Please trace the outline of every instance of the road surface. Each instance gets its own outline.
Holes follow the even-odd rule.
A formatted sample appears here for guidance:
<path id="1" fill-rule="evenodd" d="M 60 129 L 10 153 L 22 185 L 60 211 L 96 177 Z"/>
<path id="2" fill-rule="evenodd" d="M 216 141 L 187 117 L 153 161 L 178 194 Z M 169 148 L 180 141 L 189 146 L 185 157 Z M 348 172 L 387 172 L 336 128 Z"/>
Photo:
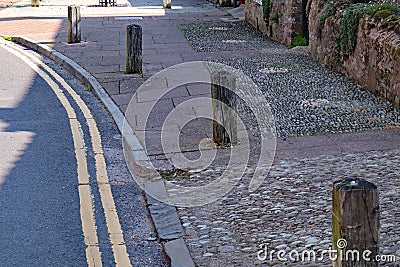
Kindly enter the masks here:
<path id="1" fill-rule="evenodd" d="M 10 42 L 0 41 L 0 215 L 0 266 L 116 266 L 166 266 L 161 250 L 156 238 L 140 191 L 129 174 L 123 158 L 120 135 L 108 114 L 91 92 L 77 81 L 68 73 L 47 59 L 41 59 L 35 52 L 24 50 Z"/>

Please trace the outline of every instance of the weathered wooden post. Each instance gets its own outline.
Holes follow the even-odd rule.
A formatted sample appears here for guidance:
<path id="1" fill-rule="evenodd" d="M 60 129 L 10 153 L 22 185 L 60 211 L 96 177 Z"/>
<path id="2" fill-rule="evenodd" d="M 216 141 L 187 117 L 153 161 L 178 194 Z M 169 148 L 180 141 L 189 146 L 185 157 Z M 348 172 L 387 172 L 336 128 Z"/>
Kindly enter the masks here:
<path id="1" fill-rule="evenodd" d="M 235 0 L 218 0 L 219 5 L 222 7 L 229 7 L 233 6 L 233 1 Z"/>
<path id="2" fill-rule="evenodd" d="M 127 74 L 142 74 L 142 29 L 140 25 L 133 24 L 127 26 L 127 48 L 126 71 Z"/>
<path id="3" fill-rule="evenodd" d="M 171 0 L 163 0 L 163 8 L 167 8 L 170 9 L 171 7 Z"/>
<path id="4" fill-rule="evenodd" d="M 211 91 L 212 99 L 213 121 L 213 141 L 218 144 L 223 145 L 232 145 L 237 143 L 237 118 L 236 107 L 237 101 L 235 92 L 236 84 L 236 79 L 234 74 L 224 71 L 217 71 L 211 74 Z"/>
<path id="5" fill-rule="evenodd" d="M 79 43 L 81 40 L 81 24 L 80 26 L 81 21 L 80 8 L 79 6 L 68 6 L 68 43 Z"/>
<path id="6" fill-rule="evenodd" d="M 375 259 L 379 252 L 379 231 L 380 227 L 379 220 L 379 203 L 377 186 L 374 184 L 362 179 L 347 179 L 333 182 L 332 203 L 332 231 L 333 251 L 338 250 L 337 257 L 333 262 L 334 267 L 366 267 L 379 266 Z"/>
<path id="7" fill-rule="evenodd" d="M 39 7 L 40 5 L 40 0 L 31 0 L 31 6 L 34 7 Z"/>

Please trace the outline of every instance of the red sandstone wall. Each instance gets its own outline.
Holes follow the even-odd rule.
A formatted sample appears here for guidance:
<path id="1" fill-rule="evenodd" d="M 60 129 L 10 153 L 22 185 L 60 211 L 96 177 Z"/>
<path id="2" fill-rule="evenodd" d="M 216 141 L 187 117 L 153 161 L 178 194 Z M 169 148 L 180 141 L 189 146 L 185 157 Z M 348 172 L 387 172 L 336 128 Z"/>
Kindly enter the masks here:
<path id="1" fill-rule="evenodd" d="M 347 60 L 338 60 L 335 54 L 335 48 L 336 44 L 334 38 L 339 33 L 340 25 L 340 16 L 334 16 L 327 18 L 322 28 L 320 26 L 320 18 L 326 8 L 320 2 L 324 0 L 313 0 L 310 12 L 310 23 L 309 27 L 310 33 L 309 49 L 311 58 L 318 61 L 322 62 L 352 78 L 359 84 L 363 86 L 398 105 L 400 105 L 400 19 L 396 20 L 392 16 L 392 21 L 388 22 L 388 19 L 377 16 L 373 18 L 366 16 L 360 20 L 357 36 L 357 44 L 353 54 Z"/>
<path id="2" fill-rule="evenodd" d="M 302 9 L 301 0 L 274 0 L 269 20 L 269 26 L 267 27 L 263 17 L 263 6 L 253 0 L 246 0 L 245 17 L 246 21 L 247 21 L 256 28 L 274 40 L 289 46 L 294 38 L 301 32 L 301 19 Z"/>

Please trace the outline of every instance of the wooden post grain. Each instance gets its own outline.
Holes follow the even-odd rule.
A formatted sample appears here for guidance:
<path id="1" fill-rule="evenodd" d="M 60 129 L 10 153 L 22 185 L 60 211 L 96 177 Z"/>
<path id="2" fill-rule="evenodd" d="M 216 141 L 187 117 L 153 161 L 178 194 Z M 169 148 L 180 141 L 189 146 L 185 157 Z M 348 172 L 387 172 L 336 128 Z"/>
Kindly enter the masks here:
<path id="1" fill-rule="evenodd" d="M 234 74 L 224 71 L 218 71 L 211 74 L 211 92 L 212 98 L 213 120 L 213 141 L 220 145 L 232 145 L 237 143 L 237 119 L 236 106 L 237 102 L 236 95 L 234 92 L 236 87 L 236 79 Z"/>
<path id="2" fill-rule="evenodd" d="M 378 242 L 379 244 L 379 203 L 377 186 L 374 184 L 362 179 L 347 179 L 334 182 L 333 186 L 332 201 L 332 232 L 333 250 L 337 250 L 337 260 L 333 261 L 333 267 L 367 267 L 378 266 L 378 262 L 374 260 L 379 251 Z"/>
<path id="3" fill-rule="evenodd" d="M 170 9 L 171 7 L 171 0 L 163 0 L 163 8 L 165 8 Z"/>
<path id="4" fill-rule="evenodd" d="M 80 7 L 78 6 L 68 6 L 68 43 L 79 43 L 81 40 L 81 30 L 80 21 L 81 23 Z"/>
<path id="5" fill-rule="evenodd" d="M 133 24 L 127 26 L 127 48 L 126 71 L 127 74 L 142 74 L 142 29 L 140 25 Z"/>

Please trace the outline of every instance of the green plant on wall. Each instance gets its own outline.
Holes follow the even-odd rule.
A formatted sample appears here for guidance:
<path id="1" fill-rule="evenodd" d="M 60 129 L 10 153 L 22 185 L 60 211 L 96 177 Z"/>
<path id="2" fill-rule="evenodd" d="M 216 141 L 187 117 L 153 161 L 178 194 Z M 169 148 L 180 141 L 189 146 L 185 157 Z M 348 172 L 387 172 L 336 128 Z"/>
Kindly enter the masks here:
<path id="1" fill-rule="evenodd" d="M 262 0 L 263 12 L 263 18 L 266 24 L 266 26 L 269 26 L 269 18 L 271 13 L 272 7 L 272 0 Z"/>
<path id="2" fill-rule="evenodd" d="M 367 12 L 370 16 L 374 16 L 378 11 L 387 11 L 392 13 L 396 13 L 394 12 L 398 11 L 398 7 L 393 3 L 389 2 L 385 2 L 383 3 L 370 5 L 367 10 Z"/>
<path id="3" fill-rule="evenodd" d="M 346 10 L 342 19 L 338 36 L 335 38 L 337 55 L 340 59 L 344 60 L 353 54 L 357 41 L 357 34 L 360 18 L 366 15 L 374 16 L 378 11 L 383 10 L 387 10 L 391 12 L 395 12 L 398 8 L 396 6 L 390 3 L 375 4 L 367 3 L 357 3 L 355 4 L 351 4 Z"/>
<path id="4" fill-rule="evenodd" d="M 307 46 L 307 41 L 305 37 L 304 37 L 301 33 L 297 35 L 293 40 L 290 46 L 287 47 L 290 49 L 297 46 Z"/>

